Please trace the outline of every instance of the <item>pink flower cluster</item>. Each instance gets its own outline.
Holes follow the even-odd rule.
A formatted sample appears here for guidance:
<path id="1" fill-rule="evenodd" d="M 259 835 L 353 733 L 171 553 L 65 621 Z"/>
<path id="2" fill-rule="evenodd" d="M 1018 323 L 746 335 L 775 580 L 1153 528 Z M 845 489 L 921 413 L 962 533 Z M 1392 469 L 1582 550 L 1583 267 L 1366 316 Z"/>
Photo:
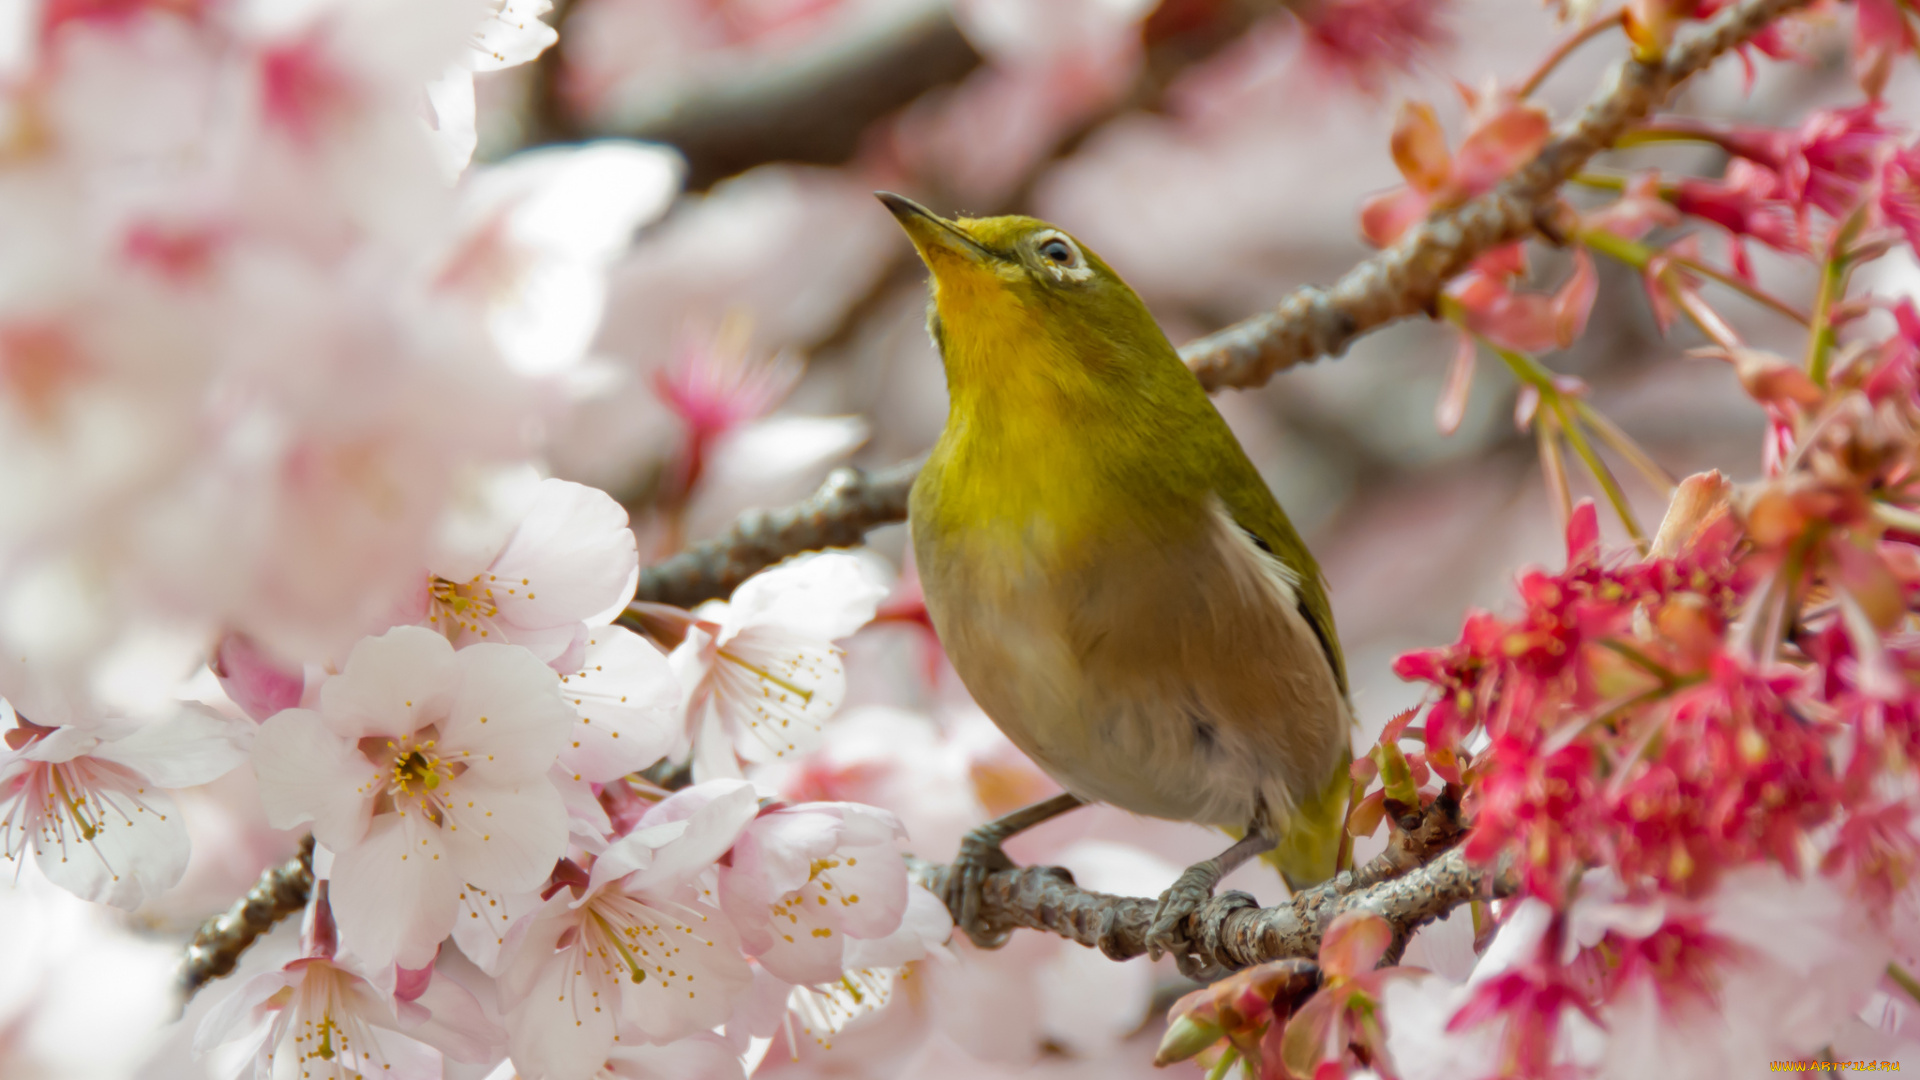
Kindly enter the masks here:
<path id="1" fill-rule="evenodd" d="M 1522 381 L 1522 424 L 1538 430 L 1549 481 L 1565 499 L 1566 469 L 1551 452 L 1564 436 L 1607 494 L 1636 548 L 1607 551 L 1595 504 L 1566 505 L 1564 567 L 1522 572 L 1513 611 L 1468 613 L 1455 643 L 1401 655 L 1394 672 L 1430 691 L 1425 704 L 1392 720 L 1354 771 L 1353 835 L 1375 833 L 1389 805 L 1457 799 L 1468 828 L 1459 852 L 1500 886 L 1427 935 L 1471 931 L 1475 960 L 1447 974 L 1382 961 L 1352 915 L 1326 931 L 1316 992 L 1290 960 L 1237 975 L 1176 1005 L 1162 1058 L 1187 1057 L 1215 1044 L 1262 1077 L 1735 1075 L 1742 1062 L 1806 1058 L 1834 1045 L 1908 1046 L 1899 1018 L 1920 987 L 1909 971 L 1920 876 L 1919 655 L 1913 633 L 1920 568 L 1920 316 L 1912 298 L 1849 297 L 1852 270 L 1920 240 L 1919 144 L 1877 101 L 1883 67 L 1860 106 L 1817 111 L 1796 128 L 1757 128 L 1659 116 L 1628 140 L 1711 142 L 1732 159 L 1720 179 L 1595 178 L 1619 196 L 1564 219 L 1577 269 L 1554 298 L 1505 289 L 1524 271 L 1520 244 L 1482 257 L 1448 287 L 1440 307 L 1465 339 L 1439 409 L 1443 431 L 1458 423 L 1479 346 L 1498 352 Z M 1533 361 L 1579 336 L 1595 290 L 1589 252 L 1638 269 L 1663 329 L 1683 314 L 1708 336 L 1767 420 L 1761 479 L 1735 486 L 1715 472 L 1664 483 L 1635 446 L 1582 401 L 1585 387 Z M 1470 133 L 1451 154 L 1430 108 L 1403 106 L 1392 146 L 1407 185 L 1371 199 L 1360 215 L 1365 237 L 1390 245 L 1430 214 L 1493 188 L 1548 137 L 1545 112 L 1515 97 L 1471 96 Z M 1750 347 L 1703 296 L 1709 278 L 1801 321 L 1810 339 L 1802 362 Z M 1821 267 L 1826 281 L 1809 316 L 1763 292 L 1739 242 L 1749 237 Z M 1589 427 L 1670 491 L 1670 506 L 1656 535 L 1641 537 L 1608 467 L 1576 436 Z M 1629 3 L 1623 27 L 1641 47 L 1670 40 L 1676 21 L 1710 15 L 1722 4 Z M 1733 237 L 1730 270 L 1716 271 L 1675 228 L 1706 221 Z M 1860 3 L 1859 32 L 1909 46 L 1907 15 Z"/>

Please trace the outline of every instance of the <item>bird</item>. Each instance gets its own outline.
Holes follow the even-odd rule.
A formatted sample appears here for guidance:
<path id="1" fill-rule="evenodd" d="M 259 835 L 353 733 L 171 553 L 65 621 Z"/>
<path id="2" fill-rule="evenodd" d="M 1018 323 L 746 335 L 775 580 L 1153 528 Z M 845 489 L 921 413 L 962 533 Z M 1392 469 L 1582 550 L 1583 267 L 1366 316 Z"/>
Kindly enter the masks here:
<path id="1" fill-rule="evenodd" d="M 983 920 L 983 886 L 990 873 L 1013 866 L 1001 846 L 1013 834 L 1087 803 L 1105 803 L 1143 816 L 1213 825 L 1240 836 L 1223 853 L 1189 867 L 1159 899 L 1147 936 L 1149 952 L 1199 964 L 1186 925 L 1227 872 L 1264 853 L 1296 890 L 1328 879 L 1345 858 L 1353 709 L 1326 583 L 1316 561 L 1207 394 L 1135 292 L 1098 255 L 1056 225 L 1022 215 L 945 219 L 903 195 L 877 191 L 930 270 L 928 330 L 943 363 L 949 397 L 948 421 L 910 490 L 908 523 L 925 602 L 936 633 L 966 689 L 1007 737 L 1063 788 L 1063 794 L 989 822 L 964 837 L 943 889 L 956 923 L 977 946 L 996 947 L 1007 937 Z"/>

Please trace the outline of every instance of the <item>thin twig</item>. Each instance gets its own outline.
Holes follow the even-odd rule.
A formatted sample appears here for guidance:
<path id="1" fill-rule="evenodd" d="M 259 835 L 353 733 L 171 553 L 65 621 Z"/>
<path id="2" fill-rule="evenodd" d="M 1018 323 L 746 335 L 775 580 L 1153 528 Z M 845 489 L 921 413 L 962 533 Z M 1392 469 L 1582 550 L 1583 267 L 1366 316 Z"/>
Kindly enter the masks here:
<path id="1" fill-rule="evenodd" d="M 1745 0 L 1722 11 L 1700 32 L 1677 46 L 1661 64 L 1624 60 L 1577 119 L 1561 127 L 1532 159 L 1494 189 L 1425 221 L 1388 249 L 1356 266 L 1330 288 L 1301 287 L 1270 311 L 1188 344 L 1181 354 L 1208 388 L 1259 386 L 1280 370 L 1324 356 L 1338 356 L 1359 336 L 1381 325 L 1427 312 L 1446 283 L 1483 252 L 1533 233 L 1537 218 L 1567 180 L 1664 101 L 1674 87 L 1782 15 L 1805 5 L 1810 0 Z"/>
<path id="2" fill-rule="evenodd" d="M 1625 14 L 1623 9 L 1593 21 L 1561 42 L 1534 70 L 1515 92 L 1518 97 L 1524 99 L 1531 96 L 1554 70 L 1583 45 L 1597 36 L 1621 25 Z"/>

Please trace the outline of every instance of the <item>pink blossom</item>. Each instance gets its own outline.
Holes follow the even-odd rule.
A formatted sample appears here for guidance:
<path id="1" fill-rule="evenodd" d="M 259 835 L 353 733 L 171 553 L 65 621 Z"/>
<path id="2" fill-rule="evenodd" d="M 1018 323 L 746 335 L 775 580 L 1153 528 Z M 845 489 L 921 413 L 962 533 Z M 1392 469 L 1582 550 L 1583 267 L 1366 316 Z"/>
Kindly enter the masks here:
<path id="1" fill-rule="evenodd" d="M 1888 155 L 1882 166 L 1877 212 L 1882 220 L 1901 231 L 1910 246 L 1920 247 L 1920 141 L 1903 147 Z"/>
<path id="2" fill-rule="evenodd" d="M 222 636 L 207 664 L 231 700 L 252 719 L 263 720 L 284 709 L 298 705 L 305 685 L 304 672 L 277 660 L 244 634 L 230 633 Z"/>
<path id="3" fill-rule="evenodd" d="M 751 984 L 751 973 L 729 918 L 709 901 L 711 872 L 759 810 L 754 789 L 742 781 L 716 781 L 686 789 L 655 808 L 636 829 L 595 857 L 589 876 L 571 875 L 523 925 L 516 927 L 498 981 L 508 1015 L 514 1066 L 529 1080 L 582 1080 L 595 1075 L 618 1044 L 637 1042 L 665 1044 L 727 1022 L 735 1000 Z"/>
<path id="4" fill-rule="evenodd" d="M 761 814 L 735 842 L 732 857 L 720 876 L 720 903 L 739 931 L 745 948 L 773 975 L 795 984 L 827 984 L 839 978 L 852 940 L 885 938 L 898 930 L 908 899 L 906 872 L 896 842 L 906 836 L 898 821 L 885 811 L 848 803 L 811 803 L 774 809 Z"/>
<path id="5" fill-rule="evenodd" d="M 1916 38 L 1900 0 L 1856 0 L 1856 23 L 1852 46 L 1851 63 L 1856 78 L 1868 96 L 1876 100 L 1880 99 L 1894 62 L 1915 48 Z"/>
<path id="6" fill-rule="evenodd" d="M 561 674 L 562 694 L 578 715 L 570 739 L 559 755 L 559 767 L 574 779 L 604 784 L 647 767 L 668 754 L 680 736 L 683 693 L 666 657 L 647 641 L 623 627 L 608 625 L 588 631 L 579 670 Z"/>
<path id="7" fill-rule="evenodd" d="M 189 834 L 167 789 L 206 783 L 230 770 L 245 759 L 244 732 L 210 713 L 188 709 L 146 724 L 120 720 L 40 724 L 16 712 L 15 705 L 0 697 L 0 725 L 5 725 L 5 751 L 0 753 L 0 852 L 17 861 L 30 848 L 36 865 L 49 880 L 82 898 L 131 910 L 176 884 L 185 872 Z"/>
<path id="8" fill-rule="evenodd" d="M 550 0 L 486 0 L 487 14 L 473 30 L 468 54 L 453 61 L 443 76 L 425 86 L 426 95 L 435 118 L 435 149 L 448 176 L 457 176 L 466 167 L 477 144 L 473 73 L 502 70 L 532 61 L 558 40 L 557 31 L 539 19 L 553 8 Z"/>
<path id="9" fill-rule="evenodd" d="M 868 563 L 850 554 L 826 553 L 802 556 L 755 575 L 736 589 L 730 601 L 707 604 L 670 659 L 688 697 L 686 738 L 692 747 L 697 775 L 724 776 L 739 774 L 736 753 L 750 761 L 778 759 L 808 751 L 817 744 L 824 720 L 837 709 L 845 689 L 845 676 L 834 640 L 849 635 L 870 620 L 886 590 Z"/>
<path id="10" fill-rule="evenodd" d="M 1519 245 L 1512 245 L 1513 261 L 1501 266 L 1507 260 L 1485 257 L 1447 286 L 1445 294 L 1461 304 L 1467 329 L 1510 349 L 1527 353 L 1541 353 L 1569 347 L 1584 331 L 1598 292 L 1598 279 L 1590 257 L 1583 251 L 1575 253 L 1573 273 L 1552 295 L 1517 292 L 1511 288 L 1511 278 L 1526 271 Z"/>
<path id="11" fill-rule="evenodd" d="M 569 651 L 577 657 L 589 628 L 607 626 L 631 598 L 638 576 L 638 553 L 625 510 L 603 491 L 560 479 L 541 480 L 527 508 L 503 543 L 491 553 L 470 551 L 440 559 L 425 587 L 423 622 L 446 635 L 457 646 L 483 641 L 519 645 L 566 669 Z"/>
<path id="12" fill-rule="evenodd" d="M 665 147 L 608 141 L 575 147 L 556 147 L 516 154 L 508 161 L 476 167 L 460 190 L 464 242 L 440 280 L 485 303 L 488 329 L 508 364 L 518 372 L 535 376 L 577 371 L 599 331 L 606 304 L 609 266 L 630 244 L 634 230 L 665 212 L 679 189 L 682 164 L 678 154 Z"/>
<path id="13" fill-rule="evenodd" d="M 1663 922 L 1606 937 L 1601 970 L 1611 970 L 1609 998 L 1598 1014 L 1609 1030 L 1599 1075 L 1624 1080 L 1660 1060 L 1696 1077 L 1741 1076 L 1744 1061 L 1807 1057 L 1817 1053 L 1870 997 L 1891 948 L 1831 882 L 1816 877 L 1795 880 L 1777 866 L 1751 866 L 1728 876 L 1716 891 L 1698 904 L 1682 905 Z"/>
<path id="14" fill-rule="evenodd" d="M 1369 243 L 1384 248 L 1435 209 L 1444 209 L 1490 189 L 1542 145 L 1550 133 L 1548 117 L 1539 107 L 1514 100 L 1510 94 L 1491 90 L 1483 94 L 1465 91 L 1471 111 L 1469 132 L 1455 154 L 1448 151 L 1436 112 L 1426 103 L 1403 103 L 1396 117 L 1392 140 L 1393 158 L 1408 184 L 1368 199 L 1361 210 L 1362 234 Z"/>
<path id="15" fill-rule="evenodd" d="M 549 774 L 573 723 L 552 670 L 520 646 L 481 644 L 456 652 L 443 636 L 415 627 L 401 627 L 356 645 L 342 672 L 320 689 L 319 710 L 287 709 L 262 725 L 253 748 L 268 820 L 283 829 L 311 820 L 317 840 L 333 853 L 331 894 L 345 949 L 371 966 L 423 967 L 457 920 L 463 882 L 493 893 L 536 890 L 566 849 L 566 807 Z"/>
<path id="16" fill-rule="evenodd" d="M 1750 161 L 1735 158 L 1720 181 L 1680 178 L 1674 186 L 1673 207 L 1681 213 L 1715 223 L 1736 237 L 1752 237 L 1780 251 L 1803 251 L 1808 244 L 1790 202 L 1782 197 L 1772 175 Z"/>
<path id="17" fill-rule="evenodd" d="M 1452 13 L 1448 4 L 1423 0 L 1327 0 L 1306 7 L 1302 14 L 1308 59 L 1321 68 L 1344 75 L 1364 90 L 1378 90 L 1385 77 L 1411 71 L 1416 62 L 1452 44 L 1455 37 L 1444 23 Z"/>
<path id="18" fill-rule="evenodd" d="M 457 1061 L 484 1063 L 497 1057 L 500 1038 L 470 991 L 427 970 L 423 986 L 403 1000 L 382 992 L 354 970 L 329 957 L 308 956 L 251 979 L 204 1018 L 194 1045 L 201 1054 L 225 1043 L 244 1040 L 251 1046 L 252 1075 L 258 1080 L 294 1075 L 332 1080 L 352 1080 L 375 1075 L 398 1080 L 432 1080 L 442 1075 L 442 1055 Z"/>

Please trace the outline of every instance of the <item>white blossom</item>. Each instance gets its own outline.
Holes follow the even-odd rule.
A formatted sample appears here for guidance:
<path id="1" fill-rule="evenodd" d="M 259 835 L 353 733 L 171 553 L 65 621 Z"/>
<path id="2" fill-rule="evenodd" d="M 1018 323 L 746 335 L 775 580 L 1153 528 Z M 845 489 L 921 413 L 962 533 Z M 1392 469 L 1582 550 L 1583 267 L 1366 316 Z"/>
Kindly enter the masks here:
<path id="1" fill-rule="evenodd" d="M 317 841 L 333 853 L 331 897 L 344 948 L 374 969 L 395 962 L 414 968 L 425 966 L 459 917 L 462 885 L 504 894 L 538 889 L 566 848 L 568 827 L 566 807 L 549 774 L 575 718 L 559 696 L 557 675 L 519 646 L 483 644 L 455 652 L 443 636 L 415 627 L 402 627 L 356 645 L 342 672 L 320 689 L 319 710 L 286 710 L 262 724 L 253 752 L 268 820 L 281 829 L 311 821 Z"/>

